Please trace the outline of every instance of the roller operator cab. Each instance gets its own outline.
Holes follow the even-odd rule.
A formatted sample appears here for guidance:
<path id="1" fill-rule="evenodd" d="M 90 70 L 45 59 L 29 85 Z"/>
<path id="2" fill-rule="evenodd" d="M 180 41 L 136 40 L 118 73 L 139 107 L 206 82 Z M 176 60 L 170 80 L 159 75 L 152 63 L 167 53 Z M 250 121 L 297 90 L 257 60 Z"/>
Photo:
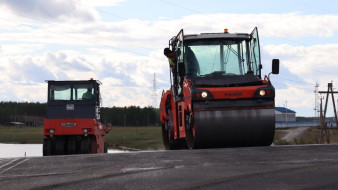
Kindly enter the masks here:
<path id="1" fill-rule="evenodd" d="M 274 104 L 275 91 L 268 77 L 262 78 L 261 71 L 262 67 L 260 55 L 260 50 L 257 27 L 251 34 L 235 33 L 228 33 L 226 29 L 223 33 L 204 33 L 197 35 L 184 35 L 182 30 L 169 41 L 169 48 L 173 53 L 171 60 L 176 64 L 171 69 L 170 75 L 171 87 L 168 91 L 163 91 L 160 104 L 160 120 L 162 124 L 162 133 L 165 149 L 230 147 L 243 146 L 268 146 L 273 142 L 275 127 L 275 117 Z M 279 74 L 279 60 L 274 58 L 272 65 L 272 74 Z"/>
<path id="2" fill-rule="evenodd" d="M 107 144 L 104 142 L 106 135 L 109 131 L 109 127 L 99 122 L 100 118 L 100 105 L 101 101 L 100 92 L 100 81 L 96 80 L 85 80 L 81 81 L 48 81 L 48 96 L 47 117 L 44 121 L 44 131 L 43 154 L 44 156 L 53 155 L 97 153 L 107 153 Z"/>

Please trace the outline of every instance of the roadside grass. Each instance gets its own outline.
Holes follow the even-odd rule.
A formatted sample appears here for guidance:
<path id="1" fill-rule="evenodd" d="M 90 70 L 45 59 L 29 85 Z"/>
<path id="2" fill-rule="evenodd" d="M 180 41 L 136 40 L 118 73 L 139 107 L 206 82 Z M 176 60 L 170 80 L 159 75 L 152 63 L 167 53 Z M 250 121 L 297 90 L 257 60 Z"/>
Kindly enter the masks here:
<path id="1" fill-rule="evenodd" d="M 43 131 L 43 127 L 22 127 L 12 126 L 8 127 L 4 126 L 0 126 L 0 142 L 3 143 L 12 143 L 27 144 L 25 143 L 35 144 L 42 143 L 44 138 Z"/>
<path id="2" fill-rule="evenodd" d="M 162 150 L 164 149 L 162 140 L 162 136 L 161 127 L 112 127 L 111 131 L 108 134 L 106 142 L 107 142 L 110 147 L 117 148 L 126 147 L 145 150 Z"/>
<path id="3" fill-rule="evenodd" d="M 277 145 L 290 145 L 309 144 L 318 144 L 317 139 L 319 131 L 320 130 L 315 127 L 311 127 L 303 133 L 300 137 L 293 139 L 294 140 L 290 142 L 286 142 L 284 139 L 280 139 L 286 134 L 286 131 L 282 129 L 280 130 L 281 129 L 276 130 L 275 135 L 274 144 Z M 338 144 L 338 130 L 335 128 L 328 130 L 330 142 L 330 144 Z M 325 136 L 324 137 L 324 144 L 328 144 L 327 143 Z"/>
<path id="4" fill-rule="evenodd" d="M 123 149 L 124 147 L 136 149 L 149 150 L 162 150 L 164 149 L 162 141 L 161 127 L 112 127 L 111 131 L 108 134 L 106 140 L 109 146 L 118 149 Z M 0 126 L 0 143 L 41 144 L 43 141 L 44 136 L 43 133 L 43 127 L 10 127 Z M 318 128 L 309 128 L 299 137 L 290 142 L 287 142 L 281 138 L 288 132 L 284 130 L 279 129 L 275 131 L 275 135 L 274 142 L 275 145 L 285 145 L 308 144 L 317 144 Z M 338 129 L 332 129 L 328 131 L 330 134 L 330 144 L 338 144 Z"/>
<path id="5" fill-rule="evenodd" d="M 298 141 L 298 144 L 315 144 L 317 143 L 317 139 L 319 131 L 319 129 L 312 127 L 314 128 L 310 128 L 306 131 L 303 134 L 298 140 L 297 139 L 293 141 L 297 141 L 294 144 L 297 144 Z M 328 130 L 330 142 L 330 144 L 337 144 L 338 142 L 338 130 L 335 128 Z M 324 144 L 327 144 L 325 136 L 324 137 Z"/>
<path id="6" fill-rule="evenodd" d="M 153 150 L 164 149 L 162 141 L 162 135 L 160 127 L 112 127 L 111 131 L 107 135 L 106 141 L 110 147 L 117 148 L 121 148 L 125 147 L 137 149 L 148 150 Z M 44 136 L 43 133 L 43 127 L 22 127 L 12 126 L 8 127 L 4 126 L 0 126 L 0 143 L 8 143 L 31 144 L 42 144 Z"/>
<path id="7" fill-rule="evenodd" d="M 273 142 L 274 145 L 289 145 L 290 143 L 283 139 L 281 138 L 283 137 L 288 133 L 284 130 L 275 130 L 275 134 Z"/>

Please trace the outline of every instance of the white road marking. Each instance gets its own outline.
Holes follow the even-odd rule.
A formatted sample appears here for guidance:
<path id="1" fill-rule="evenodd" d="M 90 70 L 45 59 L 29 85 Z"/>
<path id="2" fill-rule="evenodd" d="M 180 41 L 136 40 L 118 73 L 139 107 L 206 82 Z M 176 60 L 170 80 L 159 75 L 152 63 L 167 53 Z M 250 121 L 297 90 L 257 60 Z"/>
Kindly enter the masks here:
<path id="1" fill-rule="evenodd" d="M 8 162 L 5 164 L 1 166 L 0 165 L 0 169 L 18 160 L 20 159 L 18 158 L 13 160 L 9 162 Z"/>
<path id="2" fill-rule="evenodd" d="M 30 159 L 31 158 L 27 158 L 25 159 L 20 162 L 19 162 L 16 164 L 0 172 L 0 174 L 1 174 L 11 169 L 24 162 Z"/>
<path id="3" fill-rule="evenodd" d="M 161 169 L 161 167 L 151 167 L 147 168 L 126 168 L 121 170 L 121 172 L 124 172 L 122 173 L 126 172 L 137 171 L 141 171 L 152 170 Z"/>

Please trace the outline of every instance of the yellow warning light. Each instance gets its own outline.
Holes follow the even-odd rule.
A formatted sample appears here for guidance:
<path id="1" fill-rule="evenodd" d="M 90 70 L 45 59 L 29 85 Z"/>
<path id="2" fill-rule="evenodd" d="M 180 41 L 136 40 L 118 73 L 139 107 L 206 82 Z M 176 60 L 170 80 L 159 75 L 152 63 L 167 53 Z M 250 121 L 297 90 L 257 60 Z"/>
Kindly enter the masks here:
<path id="1" fill-rule="evenodd" d="M 228 33 L 228 29 L 224 29 L 224 33 Z"/>

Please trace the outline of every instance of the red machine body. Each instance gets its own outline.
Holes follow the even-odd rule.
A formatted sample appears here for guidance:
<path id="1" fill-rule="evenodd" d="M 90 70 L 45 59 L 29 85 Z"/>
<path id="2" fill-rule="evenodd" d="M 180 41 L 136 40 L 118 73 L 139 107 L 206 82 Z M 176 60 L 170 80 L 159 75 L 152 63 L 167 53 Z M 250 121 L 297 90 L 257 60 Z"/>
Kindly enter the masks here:
<path id="1" fill-rule="evenodd" d="M 98 153 L 107 153 L 107 145 L 105 142 L 105 138 L 110 129 L 111 128 L 103 124 L 99 121 L 100 117 L 99 111 L 100 107 L 100 93 L 99 88 L 100 82 L 95 80 L 91 80 L 87 81 L 48 81 L 48 109 L 47 117 L 44 121 L 44 133 L 45 137 L 43 145 L 43 153 L 45 156 L 52 155 Z"/>
<path id="2" fill-rule="evenodd" d="M 72 136 L 76 135 L 83 136 L 90 136 L 95 137 L 96 140 L 91 143 L 96 143 L 96 150 L 90 150 L 94 153 L 103 153 L 105 152 L 104 147 L 105 137 L 108 132 L 109 132 L 110 128 L 109 126 L 105 125 L 98 121 L 94 119 L 81 119 L 75 118 L 73 119 L 44 119 L 44 135 L 47 136 Z M 50 131 L 52 130 L 54 131 L 51 135 Z M 75 123 L 77 127 L 73 126 Z"/>
<path id="3" fill-rule="evenodd" d="M 273 139 L 275 126 L 274 103 L 275 91 L 268 77 L 261 79 L 261 68 L 257 27 L 251 34 L 212 33 L 196 35 L 184 35 L 183 30 L 169 41 L 169 47 L 177 56 L 176 66 L 172 70 L 170 89 L 162 92 L 160 107 L 160 120 L 162 124 L 162 133 L 165 149 L 230 147 L 237 146 L 266 146 L 271 144 Z M 273 60 L 273 74 L 279 74 L 279 60 Z"/>

